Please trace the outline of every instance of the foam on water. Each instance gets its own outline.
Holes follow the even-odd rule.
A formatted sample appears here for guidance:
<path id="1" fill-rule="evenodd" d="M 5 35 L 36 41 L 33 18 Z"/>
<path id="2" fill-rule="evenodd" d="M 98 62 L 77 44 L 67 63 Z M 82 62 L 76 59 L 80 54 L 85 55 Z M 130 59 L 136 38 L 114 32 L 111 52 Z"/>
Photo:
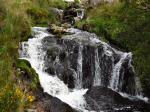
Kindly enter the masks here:
<path id="1" fill-rule="evenodd" d="M 147 103 L 148 103 L 148 99 L 149 100 L 147 97 L 143 97 L 143 95 L 139 95 L 133 96 L 126 93 L 119 92 L 120 95 L 131 100 L 142 100 Z"/>
<path id="2" fill-rule="evenodd" d="M 58 98 L 62 101 L 68 104 L 74 108 L 78 109 L 76 110 L 81 110 L 85 112 L 86 112 L 85 107 L 86 107 L 86 103 L 83 96 L 87 91 L 87 89 L 73 90 L 69 90 L 69 88 L 56 76 L 52 76 L 48 74 L 43 71 L 44 65 L 44 58 L 46 54 L 44 50 L 43 52 L 42 44 L 41 42 L 43 38 L 51 35 L 45 30 L 48 28 L 34 27 L 33 28 L 34 38 L 30 39 L 26 42 L 22 42 L 22 48 L 19 52 L 20 54 L 20 58 L 22 58 L 28 60 L 31 64 L 34 69 L 35 69 L 39 76 L 41 86 L 43 87 L 45 93 L 46 92 L 49 94 Z"/>
<path id="3" fill-rule="evenodd" d="M 65 0 L 63 1 L 70 2 L 74 2 L 74 0 Z"/>
<path id="4" fill-rule="evenodd" d="M 122 64 L 125 60 L 130 54 L 131 53 L 123 53 L 121 56 L 121 58 L 118 63 L 114 66 L 111 80 L 110 81 L 110 88 L 111 88 L 116 91 L 118 90 L 119 79 L 120 77 L 120 72 Z"/>

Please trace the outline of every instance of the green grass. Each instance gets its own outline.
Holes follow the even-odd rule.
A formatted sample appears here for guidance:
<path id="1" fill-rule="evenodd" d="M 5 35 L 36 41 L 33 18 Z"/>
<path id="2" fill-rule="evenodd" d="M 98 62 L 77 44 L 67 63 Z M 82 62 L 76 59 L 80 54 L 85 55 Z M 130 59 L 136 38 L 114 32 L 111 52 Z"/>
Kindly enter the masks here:
<path id="1" fill-rule="evenodd" d="M 32 24 L 35 25 L 46 26 L 48 24 L 55 23 L 59 23 L 58 19 L 55 16 L 50 10 L 51 7 L 56 7 L 62 9 L 63 9 L 68 5 L 62 0 L 42 0 L 44 1 L 38 0 L 34 0 L 34 2 L 30 2 L 29 4 L 29 8 L 27 9 L 27 13 L 31 18 Z"/>
<path id="2" fill-rule="evenodd" d="M 18 79 L 20 74 L 17 70 L 17 68 L 19 68 L 26 72 L 29 76 L 30 74 L 33 82 L 29 85 L 31 88 L 31 90 L 36 88 L 38 80 L 37 75 L 35 72 L 27 62 L 23 61 L 18 61 L 18 52 L 19 42 L 26 40 L 27 40 L 31 32 L 31 27 L 36 25 L 37 26 L 45 26 L 49 23 L 53 22 L 53 23 L 57 22 L 51 12 L 49 12 L 49 8 L 55 6 L 53 7 L 65 8 L 66 4 L 61 0 L 0 0 L 0 91 L 0 112 L 23 112 L 26 106 L 27 105 L 23 102 L 27 100 L 27 98 L 25 97 L 28 93 L 22 90 L 20 86 L 17 82 Z"/>
<path id="3" fill-rule="evenodd" d="M 25 78 L 26 76 L 27 79 L 25 80 L 28 80 L 28 87 L 31 89 L 37 89 L 37 88 L 39 85 L 38 86 L 39 82 L 38 75 L 35 71 L 31 66 L 29 62 L 26 60 L 21 59 L 17 59 L 16 62 L 16 67 L 19 68 L 21 69 L 19 70 L 26 72 L 23 74 L 19 74 L 18 77 Z"/>

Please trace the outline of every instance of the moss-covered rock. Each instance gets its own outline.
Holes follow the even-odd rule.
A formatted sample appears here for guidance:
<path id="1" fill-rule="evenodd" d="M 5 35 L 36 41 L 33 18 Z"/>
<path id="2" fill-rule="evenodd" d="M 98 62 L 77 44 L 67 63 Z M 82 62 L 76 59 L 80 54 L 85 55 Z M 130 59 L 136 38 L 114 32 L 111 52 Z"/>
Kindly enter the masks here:
<path id="1" fill-rule="evenodd" d="M 50 24 L 49 27 L 48 32 L 49 30 L 52 34 L 53 33 L 57 35 L 60 35 L 66 33 L 68 31 L 63 27 L 61 27 L 54 24 Z"/>
<path id="2" fill-rule="evenodd" d="M 20 75 L 19 73 L 20 78 L 27 81 L 29 86 L 30 86 L 31 89 L 36 89 L 39 85 L 39 79 L 38 75 L 34 69 L 32 68 L 30 63 L 26 60 L 22 59 L 18 59 L 16 62 L 16 67 L 20 69 Z"/>

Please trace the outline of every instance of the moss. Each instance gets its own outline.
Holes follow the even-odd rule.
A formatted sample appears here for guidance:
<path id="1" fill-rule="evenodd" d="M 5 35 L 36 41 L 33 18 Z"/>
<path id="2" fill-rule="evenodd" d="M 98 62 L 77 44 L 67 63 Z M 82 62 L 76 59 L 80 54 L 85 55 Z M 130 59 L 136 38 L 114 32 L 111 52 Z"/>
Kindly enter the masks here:
<path id="1" fill-rule="evenodd" d="M 32 82 L 30 83 L 30 87 L 33 89 L 36 89 L 39 85 L 38 86 L 39 82 L 39 78 L 38 75 L 34 69 L 33 69 L 28 61 L 23 59 L 18 59 L 16 62 L 16 67 L 22 69 L 20 70 L 26 72 L 23 74 L 21 73 L 20 75 L 24 75 L 21 77 L 25 78 L 26 77 L 28 81 Z"/>

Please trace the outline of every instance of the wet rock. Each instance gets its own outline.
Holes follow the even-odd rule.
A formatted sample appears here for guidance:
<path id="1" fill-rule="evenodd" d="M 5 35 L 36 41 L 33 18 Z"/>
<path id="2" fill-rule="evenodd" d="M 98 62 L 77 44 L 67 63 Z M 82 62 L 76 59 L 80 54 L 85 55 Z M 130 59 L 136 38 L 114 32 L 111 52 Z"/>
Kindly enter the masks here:
<path id="1" fill-rule="evenodd" d="M 94 47 L 88 46 L 84 46 L 83 49 L 83 57 L 87 57 L 85 58 L 83 58 L 83 64 L 82 62 L 83 66 L 82 64 L 83 72 L 83 86 L 84 88 L 88 88 L 92 86 L 93 84 L 93 80 L 95 73 L 94 75 L 95 68 L 94 64 L 95 66 L 95 60 L 94 62 L 95 58 L 95 52 L 94 54 L 95 48 Z"/>
<path id="2" fill-rule="evenodd" d="M 61 27 L 54 24 L 50 24 L 48 30 L 49 32 L 60 35 L 66 33 L 68 31 L 63 27 Z"/>
<path id="3" fill-rule="evenodd" d="M 82 25 L 81 28 L 82 30 L 87 31 L 91 31 L 92 28 L 91 25 L 90 25 L 86 23 Z"/>
<path id="4" fill-rule="evenodd" d="M 47 67 L 49 68 L 45 69 L 45 73 L 46 72 L 53 76 L 54 74 L 55 76 L 55 70 L 53 66 L 51 67 Z"/>
<path id="5" fill-rule="evenodd" d="M 54 16 L 61 22 L 62 20 L 63 14 L 63 10 L 56 8 L 50 8 L 49 10 L 51 14 L 52 12 Z"/>
<path id="6" fill-rule="evenodd" d="M 137 88 L 135 88 L 135 85 L 136 83 L 134 79 L 136 74 L 134 72 L 132 66 L 128 66 L 129 60 L 126 60 L 122 65 L 122 67 L 120 71 L 121 73 L 122 78 L 123 76 L 123 80 L 121 80 L 122 86 L 121 88 L 120 86 L 120 90 L 123 92 L 125 92 L 132 95 L 135 95 L 136 93 Z"/>
<path id="7" fill-rule="evenodd" d="M 100 70 L 99 73 L 101 82 L 99 84 L 102 86 L 106 87 L 110 86 L 110 82 L 112 75 L 113 70 L 115 65 L 119 62 L 121 54 L 117 52 L 109 46 L 101 42 L 95 34 L 86 32 L 87 31 L 81 31 L 73 29 L 71 32 L 74 31 L 75 33 L 70 35 L 66 35 L 62 36 L 62 38 L 49 37 L 45 37 L 43 41 L 44 46 L 45 50 L 47 53 L 45 60 L 45 64 L 46 72 L 52 74 L 52 75 L 56 75 L 67 84 L 69 88 L 73 88 L 75 84 L 74 83 L 76 75 L 78 72 L 80 68 L 78 67 L 82 66 L 81 71 L 83 76 L 82 77 L 82 87 L 85 88 L 89 88 L 93 86 L 94 82 L 94 78 L 96 74 L 95 72 L 96 68 L 95 63 L 96 65 L 96 61 L 99 61 L 99 66 Z M 132 66 L 128 66 L 130 65 L 130 59 L 128 56 L 121 65 L 120 76 L 118 83 L 119 83 L 117 87 L 118 87 L 117 91 L 120 91 L 125 92 L 131 94 L 135 94 L 136 87 L 135 89 L 134 72 Z M 97 48 L 98 52 L 98 59 L 95 58 L 95 51 Z M 83 48 L 82 51 L 78 51 L 82 44 Z M 79 58 L 81 54 L 82 60 L 82 62 L 79 62 Z M 78 64 L 80 63 L 81 65 Z M 72 70 L 74 71 L 69 71 Z"/>
<path id="8" fill-rule="evenodd" d="M 78 21 L 82 19 L 83 19 L 83 18 L 85 14 L 84 12 L 85 12 L 82 6 L 78 4 L 74 3 L 71 4 L 71 5 L 64 10 L 63 15 L 63 21 L 62 22 L 64 23 L 68 23 L 72 25 L 74 25 L 76 21 Z"/>
<path id="9" fill-rule="evenodd" d="M 34 102 L 35 104 L 35 109 L 29 109 L 31 110 L 35 110 L 35 112 L 77 112 L 76 110 L 71 107 L 67 104 L 63 102 L 57 98 L 50 95 L 44 92 L 41 86 L 38 86 L 38 87 L 34 93 L 36 97 L 36 102 Z"/>
<path id="10" fill-rule="evenodd" d="M 64 16 L 68 16 L 69 15 L 75 17 L 77 16 L 77 12 L 75 8 L 67 8 L 67 10 L 64 10 Z"/>
<path id="11" fill-rule="evenodd" d="M 52 45 L 54 46 L 49 46 L 47 49 L 47 53 L 48 57 L 51 57 L 53 61 L 54 59 L 55 61 L 57 54 L 58 56 L 61 51 L 61 48 L 57 45 Z"/>
<path id="12" fill-rule="evenodd" d="M 72 108 L 67 104 L 58 99 L 59 98 L 53 97 L 51 96 L 46 93 L 42 93 L 40 97 L 40 100 L 43 106 L 44 110 L 44 112 L 78 112 L 76 110 Z"/>
<path id="13" fill-rule="evenodd" d="M 73 25 L 75 24 L 74 16 L 70 15 L 66 15 L 68 16 L 64 16 L 63 19 L 63 23 L 67 23 Z"/>
<path id="14" fill-rule="evenodd" d="M 138 100 L 138 99 L 134 101 L 130 100 L 127 98 L 122 97 L 119 93 L 115 92 L 112 90 L 108 88 L 97 86 L 98 87 L 94 87 L 90 88 L 84 96 L 86 98 L 87 104 L 91 109 L 92 110 L 94 110 L 98 112 L 100 111 L 113 112 L 133 112 L 137 111 L 142 112 L 148 112 L 150 111 L 149 104 L 145 103 L 144 101 Z"/>
<path id="15" fill-rule="evenodd" d="M 100 42 L 98 38 L 94 33 L 91 33 L 84 31 L 81 32 L 79 29 L 79 31 L 75 31 L 75 33 L 71 35 L 68 35 L 62 36 L 62 39 L 70 41 L 73 41 L 77 44 L 87 45 L 92 46 L 97 46 L 97 43 Z"/>
<path id="16" fill-rule="evenodd" d="M 62 27 L 66 29 L 71 27 L 71 24 L 67 23 L 65 23 L 61 25 Z"/>
<path id="17" fill-rule="evenodd" d="M 73 89 L 75 87 L 74 83 L 75 84 L 74 72 L 70 69 L 66 69 L 66 71 L 65 69 L 61 75 L 60 79 L 63 80 L 64 83 L 68 85 L 68 87 Z"/>

